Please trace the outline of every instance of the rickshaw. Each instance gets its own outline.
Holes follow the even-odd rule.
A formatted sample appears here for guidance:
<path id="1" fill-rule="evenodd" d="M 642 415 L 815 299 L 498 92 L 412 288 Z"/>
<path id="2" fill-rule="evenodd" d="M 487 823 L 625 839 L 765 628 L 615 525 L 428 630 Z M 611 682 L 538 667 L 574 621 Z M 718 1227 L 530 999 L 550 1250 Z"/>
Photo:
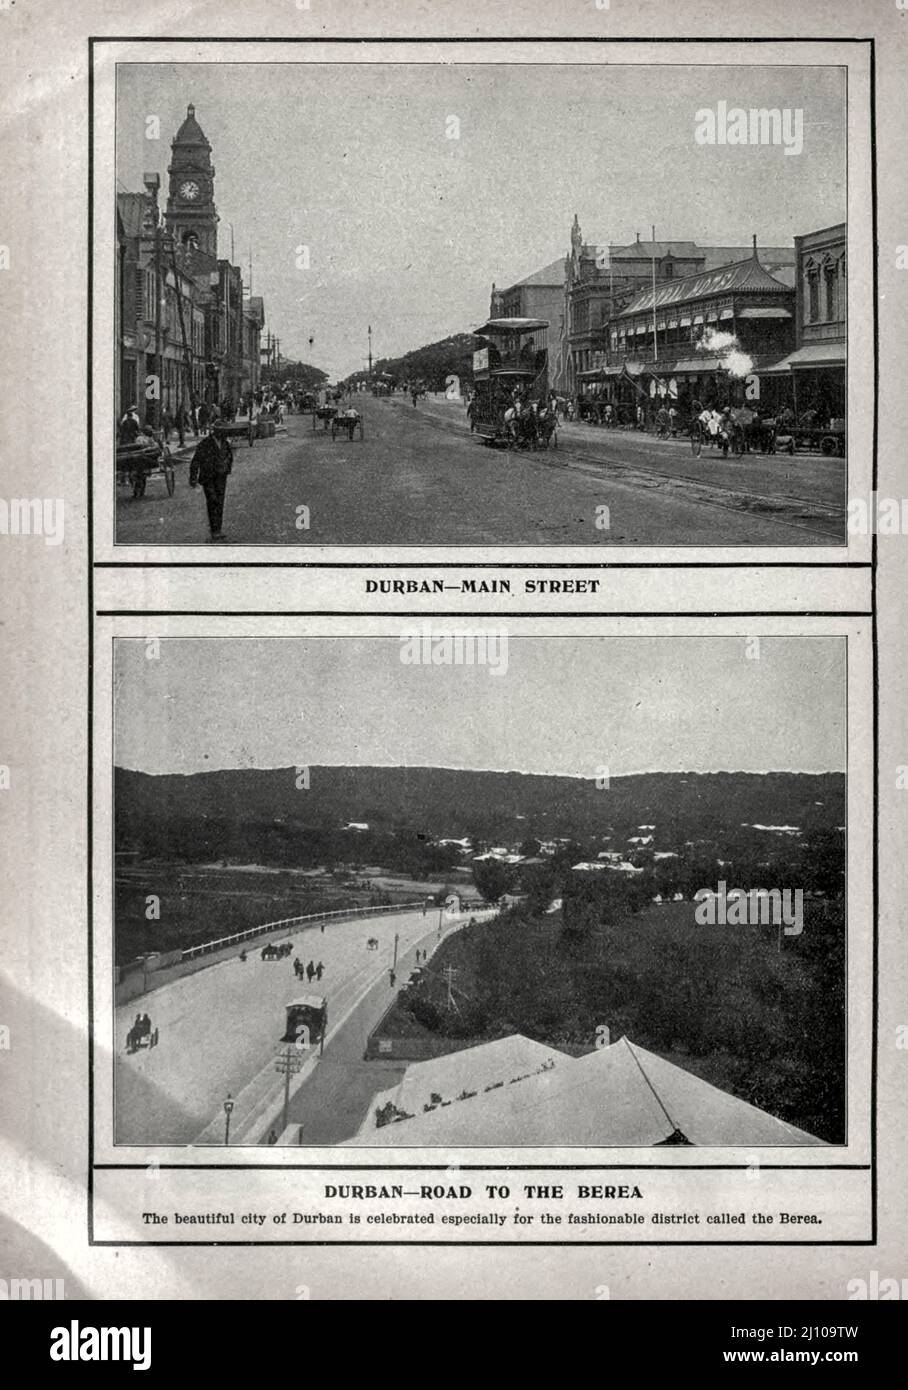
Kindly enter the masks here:
<path id="1" fill-rule="evenodd" d="M 144 495 L 149 477 L 163 477 L 168 498 L 173 496 L 175 488 L 175 474 L 169 448 L 163 443 L 159 434 L 146 430 L 131 444 L 118 444 L 116 450 L 116 480 L 119 487 L 131 486 L 133 497 L 138 499 Z"/>
<path id="2" fill-rule="evenodd" d="M 492 318 L 478 330 L 475 335 L 486 340 L 487 345 L 473 354 L 474 395 L 469 407 L 470 429 L 487 444 L 535 443 L 537 433 L 535 426 L 536 411 L 548 406 L 547 336 L 548 320 L 527 318 Z M 532 413 L 533 429 L 521 428 L 520 420 L 528 427 Z M 547 447 L 552 436 L 549 432 L 545 441 Z"/>
<path id="3" fill-rule="evenodd" d="M 743 426 L 732 416 L 728 430 L 720 427 L 713 433 L 705 422 L 698 415 L 690 423 L 690 442 L 693 455 L 699 457 L 704 447 L 714 446 L 722 451 L 723 457 L 728 457 L 729 451 L 736 457 L 742 456 L 745 450 L 745 434 Z"/>
<path id="4" fill-rule="evenodd" d="M 349 441 L 353 442 L 354 434 L 362 441 L 364 437 L 364 427 L 362 415 L 353 407 L 337 412 L 331 420 L 331 437 L 334 441 L 339 433 L 346 432 Z"/>

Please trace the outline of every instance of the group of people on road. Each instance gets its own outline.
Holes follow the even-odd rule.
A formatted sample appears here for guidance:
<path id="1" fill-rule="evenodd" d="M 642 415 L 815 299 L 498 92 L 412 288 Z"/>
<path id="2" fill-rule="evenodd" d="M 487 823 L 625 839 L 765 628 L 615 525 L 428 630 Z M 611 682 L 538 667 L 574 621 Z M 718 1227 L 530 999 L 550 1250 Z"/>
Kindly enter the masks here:
<path id="1" fill-rule="evenodd" d="M 314 978 L 321 982 L 325 967 L 321 960 L 316 964 L 311 960 L 304 966 L 299 958 L 295 958 L 293 964 L 294 971 L 297 978 L 301 979 L 305 976 L 310 985 Z"/>

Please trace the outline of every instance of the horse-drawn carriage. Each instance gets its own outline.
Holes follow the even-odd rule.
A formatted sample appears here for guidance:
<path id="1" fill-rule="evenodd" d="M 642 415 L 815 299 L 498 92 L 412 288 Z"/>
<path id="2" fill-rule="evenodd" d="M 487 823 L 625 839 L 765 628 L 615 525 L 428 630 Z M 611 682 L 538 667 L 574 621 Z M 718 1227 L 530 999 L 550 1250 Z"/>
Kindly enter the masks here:
<path id="1" fill-rule="evenodd" d="M 280 943 L 268 943 L 261 949 L 261 959 L 264 961 L 279 960 L 291 955 L 293 948 L 293 943 L 289 941 L 285 941 Z"/>
<path id="2" fill-rule="evenodd" d="M 485 443 L 528 448 L 557 446 L 556 419 L 549 402 L 546 340 L 548 321 L 528 318 L 499 318 L 490 320 L 477 331 L 477 336 L 487 340 L 487 346 L 474 353 L 473 364 L 475 391 L 468 410 L 471 432 L 477 433 Z"/>
<path id="3" fill-rule="evenodd" d="M 330 429 L 333 421 L 339 410 L 338 406 L 334 402 L 316 406 L 313 412 L 312 418 L 313 422 L 313 432 L 318 429 L 320 423 L 325 433 Z"/>
<path id="4" fill-rule="evenodd" d="M 334 441 L 340 433 L 346 433 L 348 439 L 351 443 L 356 435 L 360 441 L 364 439 L 364 426 L 362 414 L 352 407 L 347 408 L 336 412 L 331 420 L 331 437 Z"/>
<path id="5" fill-rule="evenodd" d="M 134 443 L 118 445 L 116 449 L 116 480 L 119 487 L 131 487 L 134 499 L 144 497 L 149 477 L 163 477 L 168 498 L 173 495 L 175 488 L 175 475 L 169 448 L 163 442 L 160 434 L 148 431 L 139 435 Z"/>
<path id="6" fill-rule="evenodd" d="M 147 1046 L 149 1050 L 157 1045 L 159 1040 L 159 1032 L 157 1027 L 152 1028 L 151 1022 L 148 1015 L 138 1016 L 126 1036 L 126 1052 L 131 1054 Z"/>

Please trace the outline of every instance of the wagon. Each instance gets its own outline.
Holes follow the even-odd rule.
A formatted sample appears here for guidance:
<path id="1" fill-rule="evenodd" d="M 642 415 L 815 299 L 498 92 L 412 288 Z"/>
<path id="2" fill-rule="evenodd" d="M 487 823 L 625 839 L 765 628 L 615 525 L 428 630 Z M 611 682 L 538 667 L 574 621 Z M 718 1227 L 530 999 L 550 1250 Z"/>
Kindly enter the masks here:
<path id="1" fill-rule="evenodd" d="M 133 498 L 140 498 L 145 495 L 148 479 L 154 477 L 163 478 L 168 497 L 173 496 L 175 488 L 175 475 L 170 451 L 154 434 L 139 435 L 135 443 L 118 445 L 116 451 L 116 482 L 119 487 L 131 487 Z"/>
<path id="2" fill-rule="evenodd" d="M 364 428 L 363 419 L 360 413 L 351 407 L 335 414 L 331 421 L 331 436 L 334 441 L 340 433 L 346 432 L 348 440 L 352 442 L 355 434 L 361 441 L 364 437 Z"/>
<path id="3" fill-rule="evenodd" d="M 846 452 L 846 436 L 845 421 L 841 419 L 832 419 L 827 427 L 819 427 L 813 424 L 797 425 L 792 427 L 792 434 L 797 448 L 815 450 L 828 457 L 844 457 Z"/>

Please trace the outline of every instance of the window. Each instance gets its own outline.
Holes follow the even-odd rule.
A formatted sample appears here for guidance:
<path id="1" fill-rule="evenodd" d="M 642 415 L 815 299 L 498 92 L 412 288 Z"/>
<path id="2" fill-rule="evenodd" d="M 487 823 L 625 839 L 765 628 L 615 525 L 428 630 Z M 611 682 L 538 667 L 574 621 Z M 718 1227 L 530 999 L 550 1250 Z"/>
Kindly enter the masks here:
<path id="1" fill-rule="evenodd" d="M 827 321 L 836 321 L 839 317 L 839 301 L 837 267 L 835 263 L 826 265 L 824 271 L 825 293 L 825 317 Z"/>
<path id="2" fill-rule="evenodd" d="M 819 272 L 817 266 L 809 266 L 806 273 L 807 322 L 812 323 L 818 322 L 820 317 L 819 296 Z"/>

